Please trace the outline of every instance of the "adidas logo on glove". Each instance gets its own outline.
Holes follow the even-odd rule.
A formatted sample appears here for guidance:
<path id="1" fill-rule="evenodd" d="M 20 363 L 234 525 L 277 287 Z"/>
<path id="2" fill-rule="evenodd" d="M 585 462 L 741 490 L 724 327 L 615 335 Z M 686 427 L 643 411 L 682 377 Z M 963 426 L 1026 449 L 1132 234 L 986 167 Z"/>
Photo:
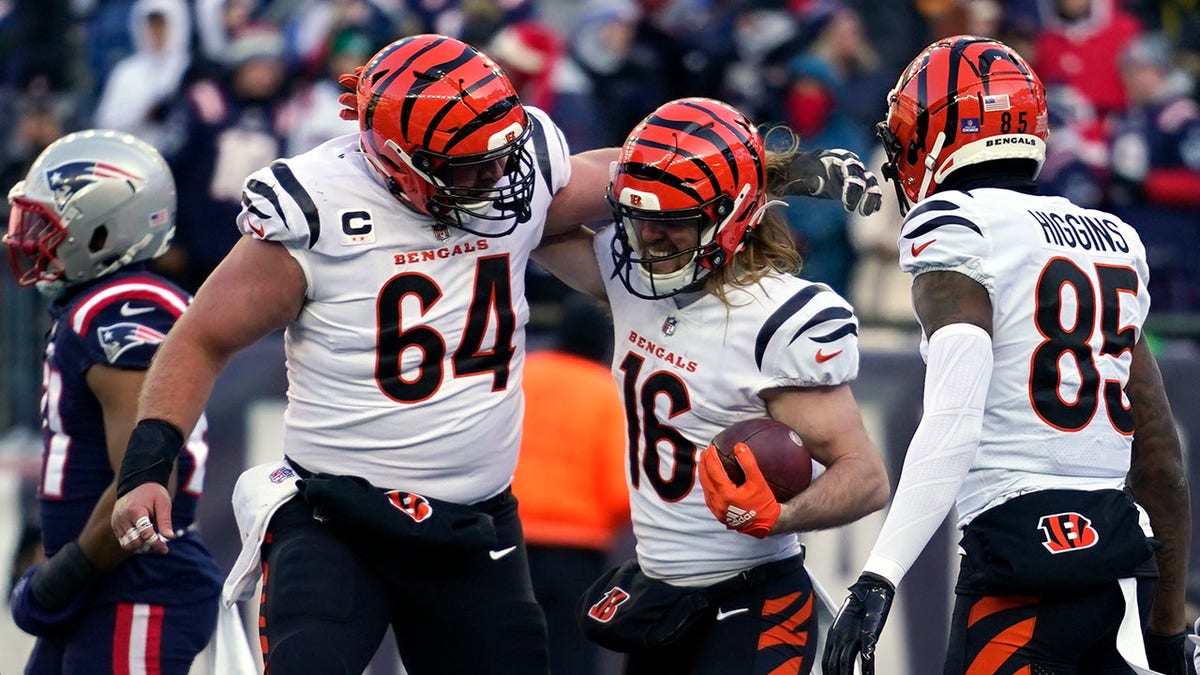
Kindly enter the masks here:
<path id="1" fill-rule="evenodd" d="M 757 511 L 752 509 L 747 511 L 735 506 L 730 505 L 727 511 L 725 521 L 730 528 L 738 528 L 751 520 L 757 515 Z"/>

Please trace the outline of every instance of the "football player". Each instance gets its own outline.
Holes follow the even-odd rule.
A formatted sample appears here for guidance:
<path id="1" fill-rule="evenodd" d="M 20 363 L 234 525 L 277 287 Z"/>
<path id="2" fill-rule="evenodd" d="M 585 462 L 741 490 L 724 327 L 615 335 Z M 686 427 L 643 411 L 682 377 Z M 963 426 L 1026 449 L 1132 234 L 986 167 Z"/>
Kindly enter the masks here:
<path id="1" fill-rule="evenodd" d="M 580 624 L 588 637 L 628 654 L 624 671 L 630 675 L 810 673 L 815 666 L 821 601 L 806 570 L 796 532 L 839 526 L 883 507 L 890 489 L 881 457 L 865 431 L 850 384 L 858 372 L 858 323 L 849 304 L 825 285 L 796 277 L 801 261 L 775 201 L 800 176 L 813 177 L 848 207 L 869 214 L 881 203 L 878 184 L 853 156 L 839 152 L 767 152 L 756 126 L 741 112 L 719 101 L 691 97 L 663 104 L 635 128 L 626 141 L 607 191 L 615 225 L 601 229 L 590 239 L 583 233 L 563 237 L 539 252 L 539 261 L 576 288 L 611 304 L 617 342 L 612 369 L 626 407 L 628 481 L 638 557 L 595 583 L 580 607 Z M 779 505 L 744 444 L 736 452 L 748 478 L 740 487 L 729 479 L 709 440 L 734 421 L 769 416 L 795 428 L 824 471 L 806 491 Z"/>
<path id="2" fill-rule="evenodd" d="M 38 637 L 26 673 L 100 672 L 153 672 L 186 674 L 195 656 L 207 644 L 216 624 L 220 578 L 219 568 L 192 527 L 202 490 L 207 450 L 204 419 L 201 414 L 177 459 L 164 468 L 172 490 L 163 496 L 163 509 L 171 511 L 173 544 L 167 556 L 146 556 L 147 544 L 122 549 L 108 527 L 117 491 L 116 477 L 135 418 L 138 392 L 152 358 L 191 300 L 181 289 L 147 269 L 147 262 L 165 251 L 174 231 L 176 197 L 174 180 L 160 153 L 142 141 L 120 131 L 88 130 L 62 137 L 39 155 L 24 180 L 9 190 L 10 220 L 3 242 L 8 248 L 18 284 L 36 287 L 50 298 L 50 326 L 45 354 L 42 401 L 44 452 L 38 495 L 44 547 L 49 560 L 28 570 L 16 585 L 10 604 L 17 626 Z"/>
<path id="3" fill-rule="evenodd" d="M 542 237 L 602 216 L 607 211 L 601 190 L 614 149 L 571 157 L 556 126 L 542 111 L 522 105 L 505 74 L 487 57 L 457 39 L 420 34 L 392 42 L 342 82 L 353 89 L 344 99 L 360 130 L 256 171 L 245 180 L 239 241 L 204 286 L 151 368 L 123 469 L 113 531 L 136 546 L 167 552 L 174 524 L 164 498 L 165 467 L 196 422 L 218 373 L 236 351 L 284 327 L 289 384 L 284 436 L 285 461 L 260 473 L 246 472 L 234 496 L 247 547 L 228 583 L 227 604 L 250 595 L 262 570 L 261 650 L 272 674 L 362 672 L 391 624 L 408 673 L 546 672 L 545 623 L 530 589 L 523 538 L 510 486 L 519 444 L 527 304 L 524 290 L 526 261 Z"/>
<path id="4" fill-rule="evenodd" d="M 1135 229 L 1109 213 L 1080 207 L 1063 198 L 1037 196 L 1034 180 L 1045 157 L 1048 112 L 1042 84 L 1023 58 L 1001 42 L 972 35 L 939 39 L 913 59 L 888 97 L 888 118 L 878 127 L 889 156 L 883 173 L 894 182 L 905 217 L 898 241 L 902 268 L 914 276 L 913 300 L 923 333 L 921 351 L 927 363 L 923 416 L 909 446 L 896 494 L 874 548 L 830 630 L 823 660 L 826 674 L 849 674 L 860 659 L 864 674 L 874 673 L 875 649 L 898 583 L 955 505 L 963 552 L 944 673 L 1107 673 L 1186 673 L 1184 591 L 1190 525 L 1187 480 L 1182 468 L 1181 448 L 1156 362 L 1142 332 L 1150 304 L 1144 248 Z"/>

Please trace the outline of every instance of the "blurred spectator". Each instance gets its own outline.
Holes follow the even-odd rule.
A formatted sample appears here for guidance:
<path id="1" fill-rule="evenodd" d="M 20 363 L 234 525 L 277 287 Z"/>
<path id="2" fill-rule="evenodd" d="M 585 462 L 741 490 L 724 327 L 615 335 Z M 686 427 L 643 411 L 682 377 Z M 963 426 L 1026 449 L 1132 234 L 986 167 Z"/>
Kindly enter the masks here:
<path id="1" fill-rule="evenodd" d="M 576 294 L 567 304 L 557 334 L 557 342 L 550 349 L 530 352 L 525 363 L 523 384 L 526 402 L 520 457 L 512 488 L 519 501 L 534 591 L 547 617 L 552 674 L 591 675 L 596 672 L 600 648 L 583 638 L 576 626 L 573 610 L 581 594 L 605 569 L 610 548 L 629 517 L 629 497 L 625 481 L 625 428 L 623 407 L 607 364 L 611 359 L 612 341 L 611 321 L 598 306 Z"/>
<path id="2" fill-rule="evenodd" d="M 70 117 L 70 105 L 64 97 L 42 93 L 24 95 L 16 100 L 14 106 L 15 118 L 5 139 L 3 149 L 3 163 L 0 169 L 0 188 L 6 191 L 23 178 L 38 155 L 67 131 L 67 121 Z M 5 202 L 5 212 L 9 208 Z"/>
<path id="3" fill-rule="evenodd" d="M 815 54 L 804 54 L 793 58 L 789 65 L 790 85 L 782 101 L 782 116 L 776 114 L 773 119 L 781 119 L 798 134 L 801 148 L 808 150 L 820 148 L 843 148 L 864 156 L 869 149 L 865 133 L 853 120 L 842 112 L 842 86 L 830 64 Z M 848 296 L 850 275 L 856 257 L 846 228 L 847 214 L 839 201 L 795 196 L 784 198 L 790 207 L 785 211 L 787 221 L 803 259 L 800 277 L 826 283 L 840 295 Z M 788 134 L 777 132 L 769 134 L 766 140 L 769 145 L 786 142 Z"/>
<path id="4" fill-rule="evenodd" d="M 1114 212 L 1136 228 L 1146 246 L 1156 311 L 1189 312 L 1200 311 L 1200 106 L 1189 97 L 1192 81 L 1172 64 L 1168 43 L 1159 35 L 1149 35 L 1132 42 L 1120 55 L 1121 75 L 1129 97 L 1130 109 L 1119 121 L 1112 140 L 1112 169 L 1114 180 Z"/>
<path id="5" fill-rule="evenodd" d="M 847 215 L 847 233 L 856 255 L 849 284 L 849 300 L 854 307 L 856 315 L 865 323 L 873 322 L 911 325 L 915 321 L 910 299 L 911 277 L 900 269 L 897 242 L 903 217 L 900 213 L 898 200 L 885 195 L 880 210 L 866 217 L 856 212 Z M 877 145 L 866 162 L 868 168 L 878 174 L 887 157 L 881 145 Z M 885 193 L 890 188 L 884 186 Z"/>
<path id="6" fill-rule="evenodd" d="M 259 0 L 196 0 L 195 5 L 196 33 L 198 37 L 200 58 L 206 63 L 222 67 L 229 64 L 231 44 L 235 36 L 252 23 Z"/>
<path id="7" fill-rule="evenodd" d="M 1073 87 L 1091 102 L 1102 119 L 1124 111 L 1125 99 L 1118 70 L 1117 57 L 1128 43 L 1142 32 L 1141 25 L 1134 16 L 1121 9 L 1117 0 L 1040 0 L 1042 31 L 1035 39 L 1031 65 L 1046 85 L 1065 84 Z"/>
<path id="8" fill-rule="evenodd" d="M 731 35 L 734 51 L 727 65 L 721 98 L 743 111 L 752 119 L 767 119 L 771 117 L 772 99 L 777 98 L 790 84 L 790 75 L 787 68 L 787 59 L 798 51 L 802 35 L 793 16 L 781 6 L 777 8 L 770 3 L 750 3 L 734 16 Z"/>
<path id="9" fill-rule="evenodd" d="M 68 0 L 53 0 L 21 1 L 8 0 L 0 3 L 0 91 L 6 89 L 25 90 L 33 85 L 59 92 L 74 84 L 71 80 L 77 61 L 77 55 L 73 48 L 70 16 Z"/>
<path id="10" fill-rule="evenodd" d="M 137 0 L 130 14 L 129 31 L 135 48 L 134 52 L 117 63 L 103 86 L 94 117 L 94 126 L 129 132 L 146 141 L 161 151 L 169 133 L 165 121 L 171 103 L 180 87 L 190 62 L 191 23 L 189 9 L 183 0 Z"/>
<path id="11" fill-rule="evenodd" d="M 344 48 L 348 34 L 368 48 L 364 58 L 356 65 L 360 65 L 380 47 L 396 38 L 394 17 L 369 0 L 300 0 L 297 7 L 282 17 L 290 61 L 294 63 L 299 73 L 305 76 L 324 76 L 337 39 Z"/>
<path id="12" fill-rule="evenodd" d="M 1046 89 L 1050 134 L 1047 143 L 1047 155 L 1037 180 L 1041 193 L 1062 196 L 1081 206 L 1088 208 L 1106 208 L 1105 179 L 1108 166 L 1108 147 L 1103 125 L 1090 101 L 1067 85 L 1052 85 Z"/>
<path id="13" fill-rule="evenodd" d="M 344 120 L 338 115 L 342 107 L 338 101 L 339 95 L 344 91 L 336 81 L 338 75 L 351 72 L 374 54 L 376 49 L 369 36 L 355 29 L 343 29 L 332 37 L 328 51 L 328 57 L 320 77 L 293 95 L 287 105 L 287 125 L 289 129 L 286 154 L 289 156 L 302 153 L 336 136 L 357 132 L 358 128 L 357 120 Z"/>
<path id="14" fill-rule="evenodd" d="M 620 146 L 627 133 L 662 102 L 687 95 L 687 75 L 682 63 L 683 46 L 679 42 L 643 20 L 639 7 L 629 0 L 591 0 L 585 7 L 572 34 L 570 54 L 591 80 L 595 91 L 604 93 L 596 101 L 605 146 Z"/>
<path id="15" fill-rule="evenodd" d="M 812 25 L 813 33 L 807 51 L 820 58 L 831 67 L 840 86 L 839 112 L 848 115 L 860 130 L 869 133 L 886 114 L 886 96 L 894 82 L 894 73 L 880 67 L 879 57 L 866 36 L 861 16 L 851 7 L 831 3 L 827 16 L 817 25 Z"/>
<path id="16" fill-rule="evenodd" d="M 557 32 L 551 26 L 535 21 L 521 21 L 505 27 L 499 31 L 485 50 L 506 72 L 524 103 L 546 111 L 561 127 L 572 153 L 602 147 L 605 143 L 590 80 L 573 60 L 563 57 L 564 46 Z"/>
<path id="17" fill-rule="evenodd" d="M 170 252 L 155 261 L 159 270 L 193 293 L 240 237 L 234 221 L 241 207 L 241 188 L 246 175 L 282 156 L 285 133 L 282 90 L 287 73 L 284 61 L 283 35 L 271 26 L 255 26 L 243 30 L 227 49 L 231 69 L 222 79 L 202 79 L 191 85 L 177 117 L 180 130 L 175 143 L 166 154 L 179 186 L 177 230 Z"/>

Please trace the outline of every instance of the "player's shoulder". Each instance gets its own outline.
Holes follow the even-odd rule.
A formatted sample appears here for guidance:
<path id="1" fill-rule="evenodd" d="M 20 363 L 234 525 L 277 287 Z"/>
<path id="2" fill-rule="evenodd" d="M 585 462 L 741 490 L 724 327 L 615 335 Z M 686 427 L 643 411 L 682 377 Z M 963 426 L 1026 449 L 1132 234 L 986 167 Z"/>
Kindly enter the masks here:
<path id="1" fill-rule="evenodd" d="M 357 148 L 357 133 L 338 137 L 294 157 L 278 159 L 252 173 L 245 179 L 242 194 L 242 209 L 237 218 L 237 224 L 242 233 L 261 239 L 313 248 L 321 234 L 321 210 L 327 200 L 361 191 L 360 184 L 370 177 L 365 175 Z"/>
<path id="2" fill-rule="evenodd" d="M 970 191 L 949 190 L 936 193 L 917 204 L 905 217 L 898 240 L 899 263 L 902 270 L 915 274 L 930 270 L 947 269 L 963 271 L 975 278 L 982 273 L 983 261 L 989 257 L 993 247 L 992 234 L 1003 229 L 1002 221 L 1013 213 L 1013 200 L 1024 196 L 1013 191 L 993 189 L 978 189 Z"/>
<path id="3" fill-rule="evenodd" d="M 546 112 L 531 106 L 525 106 L 531 129 L 530 140 L 532 156 L 541 179 L 553 194 L 567 182 L 569 175 L 570 150 L 562 131 Z"/>
<path id="4" fill-rule="evenodd" d="M 774 346 L 783 347 L 800 344 L 817 349 L 822 345 L 838 343 L 847 338 L 852 342 L 857 340 L 859 323 L 851 304 L 831 287 L 823 283 L 782 274 L 772 274 L 760 282 L 742 289 L 753 297 L 757 312 L 753 319 L 757 324 L 755 339 L 755 360 L 761 370 L 764 357 Z"/>
<path id="5" fill-rule="evenodd" d="M 149 326 L 153 328 L 169 328 L 182 314 L 190 302 L 190 294 L 160 275 L 144 270 L 127 270 L 105 277 L 79 290 L 66 305 L 63 315 L 67 325 L 73 333 L 84 337 L 106 326 Z"/>

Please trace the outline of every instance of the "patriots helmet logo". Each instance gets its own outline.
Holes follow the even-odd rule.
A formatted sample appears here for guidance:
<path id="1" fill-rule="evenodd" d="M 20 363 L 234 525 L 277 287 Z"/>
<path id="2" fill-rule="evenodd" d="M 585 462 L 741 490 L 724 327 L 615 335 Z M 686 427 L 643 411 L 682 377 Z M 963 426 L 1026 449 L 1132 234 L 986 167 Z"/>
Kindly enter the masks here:
<path id="1" fill-rule="evenodd" d="M 54 195 L 56 205 L 61 212 L 69 199 L 81 189 L 99 180 L 117 179 L 141 182 L 144 178 L 109 162 L 84 160 L 69 162 L 47 169 L 45 174 L 47 182 Z"/>
<path id="2" fill-rule="evenodd" d="M 127 322 L 120 322 L 112 325 L 100 327 L 98 331 L 99 342 L 109 362 L 114 364 L 121 354 L 131 349 L 145 345 L 157 345 L 162 343 L 167 335 L 159 331 L 139 323 Z"/>

